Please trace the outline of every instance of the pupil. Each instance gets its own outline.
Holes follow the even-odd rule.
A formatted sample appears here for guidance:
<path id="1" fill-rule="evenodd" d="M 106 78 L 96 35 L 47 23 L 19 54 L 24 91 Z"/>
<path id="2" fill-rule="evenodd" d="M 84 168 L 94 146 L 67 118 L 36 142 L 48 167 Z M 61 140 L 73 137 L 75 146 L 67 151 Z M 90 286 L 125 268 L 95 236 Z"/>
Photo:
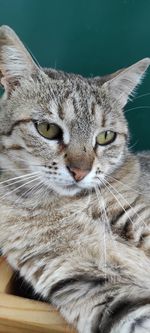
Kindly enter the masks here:
<path id="1" fill-rule="evenodd" d="M 47 124 L 47 132 L 50 128 L 50 124 Z"/>
<path id="2" fill-rule="evenodd" d="M 105 133 L 105 140 L 107 137 L 107 130 Z"/>

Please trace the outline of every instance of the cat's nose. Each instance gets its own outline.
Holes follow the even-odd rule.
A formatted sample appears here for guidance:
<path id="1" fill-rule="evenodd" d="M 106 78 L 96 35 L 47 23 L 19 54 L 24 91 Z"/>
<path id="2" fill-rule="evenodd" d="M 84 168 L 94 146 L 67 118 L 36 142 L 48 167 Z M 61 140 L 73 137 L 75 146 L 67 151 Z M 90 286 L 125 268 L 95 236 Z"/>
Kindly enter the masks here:
<path id="1" fill-rule="evenodd" d="M 67 166 L 67 168 L 76 181 L 79 181 L 83 179 L 90 171 L 91 170 L 88 170 L 77 168 Z"/>

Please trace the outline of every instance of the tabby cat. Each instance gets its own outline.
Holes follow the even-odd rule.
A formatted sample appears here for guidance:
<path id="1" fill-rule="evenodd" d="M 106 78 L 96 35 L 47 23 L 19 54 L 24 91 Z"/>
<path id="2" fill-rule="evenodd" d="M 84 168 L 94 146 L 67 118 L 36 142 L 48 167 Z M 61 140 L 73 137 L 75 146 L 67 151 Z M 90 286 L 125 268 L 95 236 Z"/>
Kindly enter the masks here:
<path id="1" fill-rule="evenodd" d="M 36 293 L 55 306 L 67 320 L 81 333 L 141 333 L 150 332 L 150 204 L 150 154 L 146 152 L 133 155 L 128 148 L 129 132 L 123 109 L 150 64 L 150 59 L 146 58 L 129 67 L 109 76 L 86 79 L 79 75 L 69 74 L 54 70 L 41 68 L 33 59 L 14 32 L 8 26 L 1 26 L 0 31 L 0 79 L 5 91 L 0 101 L 0 164 L 1 172 L 0 195 L 0 246 L 9 263 L 33 286 Z"/>

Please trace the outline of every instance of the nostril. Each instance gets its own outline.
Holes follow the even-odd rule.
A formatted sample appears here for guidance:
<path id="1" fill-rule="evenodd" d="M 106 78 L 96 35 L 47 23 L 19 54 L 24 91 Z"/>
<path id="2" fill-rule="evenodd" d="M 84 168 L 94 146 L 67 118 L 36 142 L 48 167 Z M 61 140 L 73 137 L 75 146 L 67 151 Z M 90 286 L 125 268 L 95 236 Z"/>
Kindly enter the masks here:
<path id="1" fill-rule="evenodd" d="M 75 179 L 75 174 L 76 174 L 74 170 L 72 170 L 68 165 L 67 167 L 68 171 L 72 174 Z"/>
<path id="2" fill-rule="evenodd" d="M 70 173 L 70 168 L 67 164 L 66 167 Z"/>

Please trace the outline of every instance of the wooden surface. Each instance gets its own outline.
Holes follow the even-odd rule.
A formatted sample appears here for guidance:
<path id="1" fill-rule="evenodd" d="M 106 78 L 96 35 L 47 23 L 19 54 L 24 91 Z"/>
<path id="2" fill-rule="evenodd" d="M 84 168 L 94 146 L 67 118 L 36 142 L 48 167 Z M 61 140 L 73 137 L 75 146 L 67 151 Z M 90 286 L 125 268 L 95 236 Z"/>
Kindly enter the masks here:
<path id="1" fill-rule="evenodd" d="M 56 310 L 51 306 L 45 303 L 37 301 L 31 300 L 16 296 L 11 295 L 11 282 L 13 271 L 5 261 L 4 258 L 0 258 L 0 333 L 63 333 L 75 333 L 74 329 L 68 326 L 64 320 Z"/>
<path id="2" fill-rule="evenodd" d="M 0 293 L 5 293 L 9 292 L 10 283 L 13 273 L 12 269 L 11 268 L 6 262 L 3 257 L 0 257 Z"/>

